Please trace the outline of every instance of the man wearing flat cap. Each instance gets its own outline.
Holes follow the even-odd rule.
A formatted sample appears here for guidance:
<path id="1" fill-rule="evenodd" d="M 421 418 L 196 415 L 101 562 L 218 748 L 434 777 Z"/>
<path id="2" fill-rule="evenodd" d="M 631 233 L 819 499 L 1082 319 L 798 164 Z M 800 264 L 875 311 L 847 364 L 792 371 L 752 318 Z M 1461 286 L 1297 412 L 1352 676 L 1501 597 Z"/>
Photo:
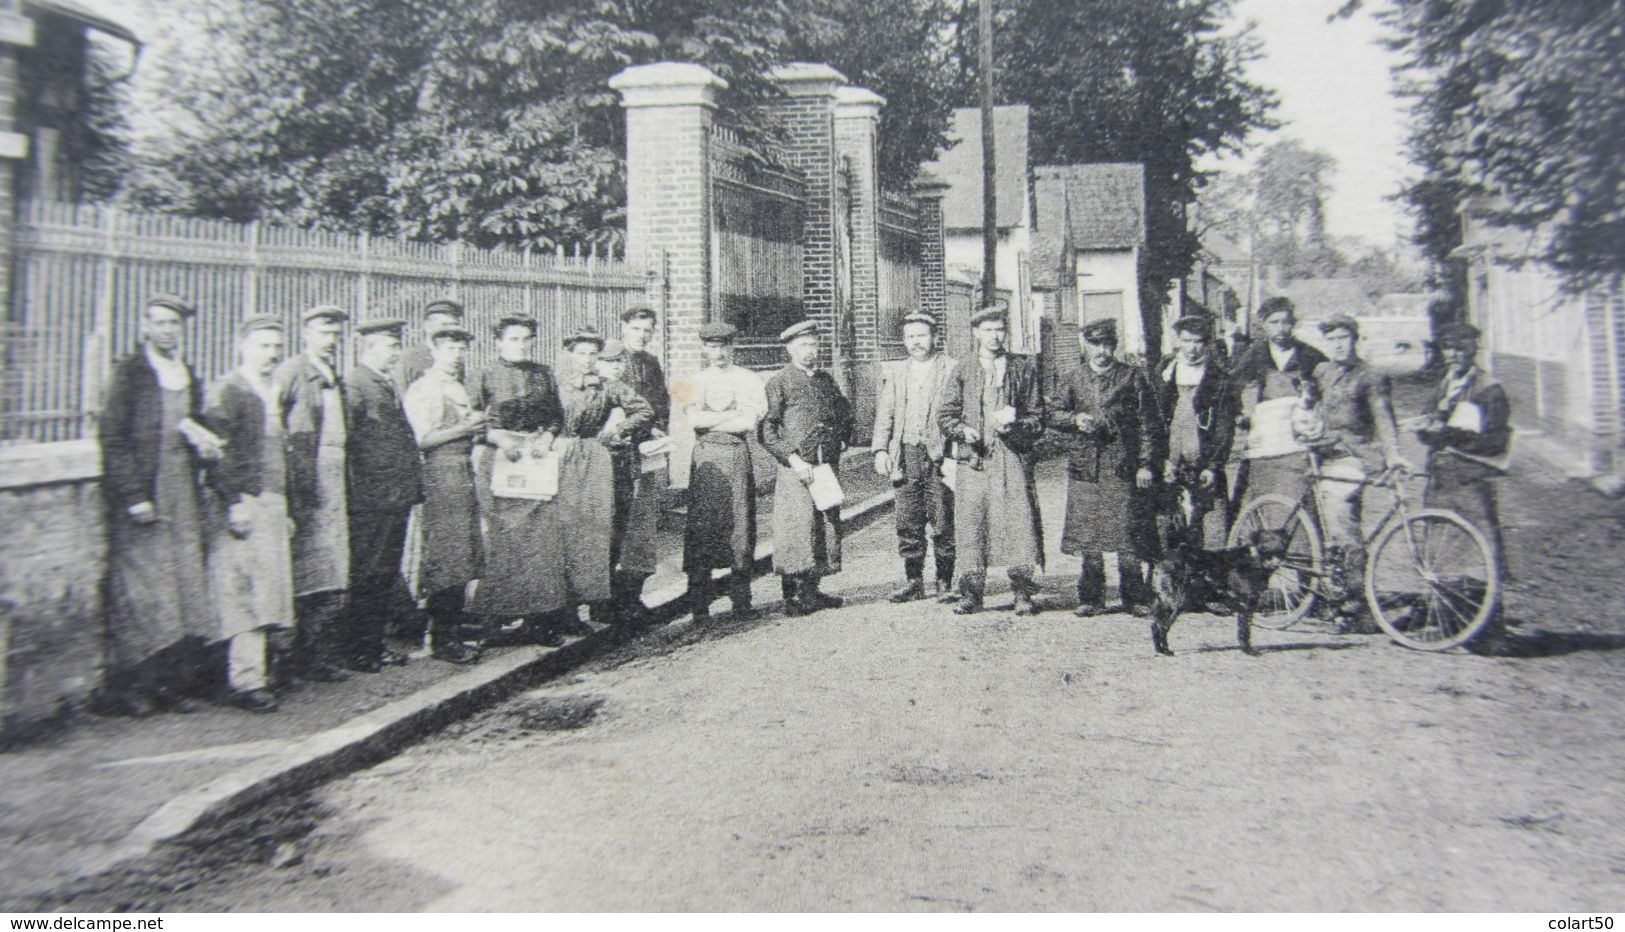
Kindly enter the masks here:
<path id="1" fill-rule="evenodd" d="M 1277 295 L 1264 301 L 1255 316 L 1266 339 L 1249 345 L 1233 365 L 1230 376 L 1238 389 L 1242 425 L 1253 430 L 1260 442 L 1247 444 L 1234 497 L 1239 504 L 1262 494 L 1281 494 L 1295 501 L 1304 492 L 1305 472 L 1301 450 L 1280 452 L 1264 440 L 1266 430 L 1281 428 L 1287 422 L 1274 415 L 1298 396 L 1300 384 L 1327 358 L 1323 353 L 1294 336 L 1297 315 L 1290 299 Z M 1274 401 L 1260 415 L 1259 404 Z"/>
<path id="2" fill-rule="evenodd" d="M 1037 446 L 1044 429 L 1044 405 L 1036 362 L 1030 357 L 1006 352 L 1007 313 L 1003 307 L 986 307 L 970 318 L 977 355 L 958 362 L 944 385 L 938 403 L 938 427 L 952 444 L 956 466 L 955 513 L 955 548 L 960 570 L 960 600 L 954 612 L 969 615 L 983 608 L 987 566 L 1004 565 L 1011 580 L 1016 615 L 1036 615 L 1034 569 L 1043 565 L 1042 533 L 1035 483 Z"/>
<path id="3" fill-rule="evenodd" d="M 1365 554 L 1361 531 L 1362 481 L 1389 467 L 1410 468 L 1399 452 L 1397 428 L 1391 400 L 1391 380 L 1357 356 L 1358 323 L 1347 315 L 1336 315 L 1320 322 L 1329 360 L 1316 366 L 1312 374 L 1320 398 L 1318 408 L 1325 426 L 1324 437 L 1314 447 L 1320 458 L 1320 480 L 1316 491 L 1329 546 L 1339 548 L 1351 580 L 1350 595 L 1336 610 L 1341 630 L 1368 630 L 1368 624 L 1356 619 L 1365 610 L 1361 590 Z"/>
<path id="4" fill-rule="evenodd" d="M 1186 315 L 1173 324 L 1177 347 L 1173 355 L 1159 366 L 1154 382 L 1161 426 L 1158 437 L 1160 446 L 1154 462 L 1160 464 L 1166 496 L 1161 506 L 1171 545 L 1177 538 L 1196 548 L 1222 548 L 1228 529 L 1228 502 L 1225 468 L 1234 439 L 1237 404 L 1233 384 L 1219 362 L 1212 355 L 1212 321 L 1204 315 Z M 1213 511 L 1218 511 L 1217 521 L 1206 520 Z"/>
<path id="5" fill-rule="evenodd" d="M 683 562 L 694 621 L 708 620 L 713 596 L 713 570 L 728 568 L 732 609 L 736 617 L 748 616 L 752 610 L 751 579 L 756 543 L 756 499 L 749 437 L 755 433 L 768 407 L 763 383 L 756 374 L 734 363 L 736 327 L 721 321 L 702 325 L 699 335 L 706 367 L 673 389 L 674 400 L 683 406 L 685 418 L 695 434 L 688 488 L 688 513 L 684 536 Z"/>
<path id="6" fill-rule="evenodd" d="M 635 614 L 642 609 L 641 596 L 646 580 L 656 572 L 658 524 L 665 491 L 669 484 L 669 468 L 655 468 L 653 460 L 642 464 L 637 472 L 616 569 L 616 584 L 625 612 Z M 654 416 L 649 426 L 630 438 L 634 447 L 665 436 L 670 430 L 671 399 L 664 371 L 657 357 L 649 349 L 658 323 L 654 309 L 641 305 L 630 308 L 622 314 L 621 339 L 628 351 L 622 380 L 653 407 Z"/>
<path id="7" fill-rule="evenodd" d="M 839 505 L 822 511 L 815 502 L 810 488 L 816 467 L 827 466 L 839 475 L 840 458 L 853 426 L 851 405 L 827 371 L 818 368 L 819 333 L 816 321 L 805 320 L 787 328 L 779 335 L 791 362 L 768 381 L 765 391 L 767 407 L 758 432 L 763 446 L 781 464 L 775 486 L 774 515 L 775 569 L 780 575 L 787 613 L 797 616 L 841 605 L 842 599 L 820 592 L 821 578 L 841 571 L 841 529 Z"/>
<path id="8" fill-rule="evenodd" d="M 1104 553 L 1116 553 L 1124 609 L 1138 614 L 1148 611 L 1150 599 L 1143 563 L 1158 557 L 1153 487 L 1160 428 L 1156 398 L 1144 373 L 1116 358 L 1117 334 L 1115 321 L 1104 319 L 1083 323 L 1078 334 L 1083 360 L 1064 377 L 1046 412 L 1050 428 L 1069 436 L 1067 510 L 1061 552 L 1082 558 L 1077 588 L 1080 618 L 1104 612 Z"/>
<path id="9" fill-rule="evenodd" d="M 916 311 L 903 317 L 901 328 L 906 358 L 885 364 L 881 369 L 872 439 L 875 472 L 896 487 L 895 511 L 898 551 L 904 565 L 905 584 L 890 596 L 892 602 L 905 602 L 925 597 L 924 572 L 928 526 L 935 560 L 935 595 L 941 600 L 956 601 L 952 586 L 955 566 L 953 494 L 943 481 L 940 471 L 947 444 L 938 423 L 938 401 L 955 361 L 935 350 L 936 320 L 928 314 Z"/>
<path id="10" fill-rule="evenodd" d="M 433 367 L 432 338 L 435 333 L 447 328 L 464 326 L 465 309 L 461 303 L 448 299 L 440 299 L 431 302 L 425 307 L 422 324 L 422 343 L 403 351 L 396 376 L 397 386 L 402 395 L 425 372 Z"/>
<path id="11" fill-rule="evenodd" d="M 423 499 L 421 457 L 395 380 L 405 322 L 387 317 L 357 325 L 358 362 L 347 372 L 345 390 L 349 432 L 348 437 L 351 609 L 342 658 L 353 671 L 376 672 L 387 662 L 404 662 L 405 654 L 385 648 L 386 632 L 421 637 L 419 616 L 402 575 L 402 563 L 410 512 Z"/>
<path id="12" fill-rule="evenodd" d="M 243 321 L 238 330 L 239 366 L 212 386 L 204 416 L 207 426 L 225 442 L 221 458 L 207 471 L 218 514 L 213 522 L 208 561 L 215 602 L 227 651 L 227 702 L 253 712 L 271 712 L 277 707 L 268 673 L 276 635 L 293 629 L 295 620 L 286 492 L 287 457 L 279 419 L 269 416 L 272 406 L 271 376 L 285 347 L 284 325 L 278 317 L 256 316 Z"/>
<path id="13" fill-rule="evenodd" d="M 308 680 L 326 681 L 340 680 L 341 646 L 346 635 L 339 630 L 349 581 L 347 474 L 347 430 L 344 386 L 337 371 L 339 341 L 349 314 L 339 307 L 323 304 L 302 313 L 304 351 L 287 359 L 272 373 L 274 404 L 288 447 L 288 510 L 296 526 L 292 541 L 294 584 L 298 622 L 295 669 Z"/>
<path id="14" fill-rule="evenodd" d="M 141 319 L 141 348 L 114 366 L 99 427 L 109 534 L 107 628 L 109 650 L 107 684 L 99 705 L 111 713 L 140 716 L 165 708 L 189 712 L 195 705 L 187 696 L 203 642 L 213 639 L 217 628 L 206 593 L 202 509 L 197 479 L 199 466 L 222 453 L 217 439 L 195 419 L 201 414 L 201 386 L 182 354 L 185 321 L 195 311 L 177 296 L 160 294 L 147 299 Z"/>
<path id="15" fill-rule="evenodd" d="M 1424 426 L 1416 433 L 1428 449 L 1428 479 L 1423 505 L 1454 510 L 1482 531 L 1489 540 L 1503 584 L 1508 577 L 1506 555 L 1494 481 L 1506 475 L 1506 458 L 1511 444 L 1510 403 L 1503 388 L 1476 363 L 1480 337 L 1478 329 L 1465 321 L 1443 324 L 1435 336 L 1446 366 L 1445 374 L 1429 400 Z"/>

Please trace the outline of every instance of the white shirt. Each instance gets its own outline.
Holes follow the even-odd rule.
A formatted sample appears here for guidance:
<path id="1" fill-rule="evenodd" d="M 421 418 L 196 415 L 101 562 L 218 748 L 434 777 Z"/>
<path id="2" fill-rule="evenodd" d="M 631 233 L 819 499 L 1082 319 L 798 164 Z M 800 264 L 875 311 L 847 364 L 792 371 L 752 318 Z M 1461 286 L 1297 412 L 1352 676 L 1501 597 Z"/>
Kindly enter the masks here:
<path id="1" fill-rule="evenodd" d="M 979 357 L 979 361 L 984 369 L 985 377 L 985 385 L 991 386 L 996 385 L 1002 385 L 1007 367 L 1007 355 L 1002 353 L 990 359 L 986 357 Z"/>
<path id="2" fill-rule="evenodd" d="M 176 358 L 166 357 L 159 353 L 149 343 L 144 345 L 144 352 L 149 363 L 156 373 L 159 385 L 164 389 L 170 391 L 181 391 L 190 387 L 191 379 L 186 366 Z"/>
<path id="3" fill-rule="evenodd" d="M 691 414 L 697 411 L 719 412 L 735 411 L 736 417 L 713 428 L 732 433 L 747 433 L 765 416 L 767 405 L 764 384 L 754 372 L 733 364 L 725 368 L 708 367 L 695 374 L 674 392 L 674 396 L 684 399 L 684 410 Z"/>

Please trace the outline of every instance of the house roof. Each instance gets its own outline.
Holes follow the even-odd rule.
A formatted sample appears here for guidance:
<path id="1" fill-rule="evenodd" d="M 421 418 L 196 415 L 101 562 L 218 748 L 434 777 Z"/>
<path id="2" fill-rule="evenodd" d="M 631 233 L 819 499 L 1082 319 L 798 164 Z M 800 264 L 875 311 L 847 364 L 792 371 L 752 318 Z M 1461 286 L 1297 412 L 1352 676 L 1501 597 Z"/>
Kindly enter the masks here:
<path id="1" fill-rule="evenodd" d="M 136 45 L 141 44 L 137 35 L 124 25 L 75 0 L 24 0 L 23 5 L 24 11 L 30 13 L 44 13 L 58 15 Z"/>
<path id="2" fill-rule="evenodd" d="M 1145 195 L 1143 166 L 1138 163 L 1096 163 L 1065 166 L 1045 166 L 1034 169 L 1036 212 L 1031 264 L 1034 284 L 1040 287 L 1059 287 L 1066 246 L 1076 250 L 1114 250 L 1135 248 L 1145 242 Z"/>
<path id="3" fill-rule="evenodd" d="M 936 161 L 926 163 L 923 167 L 948 183 L 943 202 L 944 225 L 948 229 L 981 229 L 983 221 L 983 165 L 981 143 L 981 114 L 979 108 L 959 108 L 953 111 L 948 131 L 949 145 Z M 1027 194 L 1029 121 L 1030 109 L 1025 104 L 994 107 L 996 222 L 1001 230 L 1017 226 L 1023 222 Z"/>

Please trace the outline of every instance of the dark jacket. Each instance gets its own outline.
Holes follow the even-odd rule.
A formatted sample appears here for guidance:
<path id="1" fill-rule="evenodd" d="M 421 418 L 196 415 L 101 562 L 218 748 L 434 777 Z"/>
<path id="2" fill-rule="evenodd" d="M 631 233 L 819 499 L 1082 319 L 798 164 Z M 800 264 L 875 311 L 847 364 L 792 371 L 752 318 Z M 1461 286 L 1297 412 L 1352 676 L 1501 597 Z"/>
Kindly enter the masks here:
<path id="1" fill-rule="evenodd" d="M 953 445 L 953 458 L 978 469 L 995 442 L 1000 442 L 1024 459 L 1034 457 L 1044 429 L 1044 403 L 1036 360 L 1029 356 L 1006 354 L 1007 361 L 1003 386 L 1004 397 L 1017 411 L 1016 419 L 1004 434 L 999 434 L 990 426 L 983 423 L 981 402 L 984 371 L 978 355 L 973 355 L 957 362 L 944 384 L 938 404 L 938 424 L 943 434 Z M 964 431 L 967 427 L 975 429 L 980 438 L 976 443 L 967 442 Z"/>
<path id="2" fill-rule="evenodd" d="M 564 432 L 564 414 L 554 373 L 547 365 L 531 361 L 512 362 L 499 359 L 475 371 L 466 382 L 471 407 L 488 413 L 490 428 L 521 433 L 552 432 L 556 437 Z"/>
<path id="3" fill-rule="evenodd" d="M 143 352 L 138 352 L 119 361 L 114 368 L 99 426 L 99 436 L 103 462 L 103 488 L 107 504 L 117 511 L 124 511 L 135 505 L 154 500 L 159 446 L 163 442 L 162 401 L 157 375 Z M 194 418 L 201 409 L 201 385 L 188 365 L 191 378 L 189 408 Z"/>
<path id="4" fill-rule="evenodd" d="M 767 412 L 759 426 L 760 442 L 781 464 L 788 466 L 791 455 L 797 455 L 810 464 L 825 463 L 838 468 L 841 452 L 848 441 L 853 427 L 853 408 L 827 371 L 817 370 L 809 374 L 791 364 L 778 372 L 766 383 Z"/>
<path id="5" fill-rule="evenodd" d="M 1047 421 L 1050 428 L 1069 435 L 1069 472 L 1073 477 L 1098 482 L 1103 474 L 1132 482 L 1140 468 L 1153 468 L 1162 427 L 1156 397 L 1143 371 L 1117 360 L 1104 373 L 1096 373 L 1087 361 L 1071 370 L 1063 379 L 1054 398 L 1047 405 Z M 1089 431 L 1080 433 L 1073 420 L 1078 413 L 1089 413 L 1095 420 Z"/>
<path id="6" fill-rule="evenodd" d="M 290 514 L 296 516 L 309 513 L 320 505 L 317 466 L 317 452 L 323 428 L 324 410 L 321 392 L 330 385 L 327 378 L 305 353 L 301 353 L 282 362 L 273 373 L 273 396 L 277 401 L 288 450 L 287 496 Z M 337 386 L 343 401 L 344 387 L 340 381 Z"/>
<path id="7" fill-rule="evenodd" d="M 1283 377 L 1288 381 L 1307 378 L 1318 365 L 1327 361 L 1325 355 L 1315 348 L 1294 338 L 1295 354 L 1283 369 L 1276 370 L 1268 339 L 1250 345 L 1236 360 L 1230 371 L 1232 382 L 1236 385 L 1244 413 L 1249 413 L 1257 402 L 1291 394 L 1278 388 L 1274 392 L 1268 388 L 1272 377 Z"/>
<path id="8" fill-rule="evenodd" d="M 346 447 L 348 474 L 347 507 L 350 512 L 364 514 L 379 509 L 401 510 L 423 501 L 422 460 L 413 432 L 405 416 L 401 398 L 393 382 L 366 365 L 357 365 L 347 373 L 345 399 L 348 429 Z"/>
<path id="9" fill-rule="evenodd" d="M 647 401 L 653 409 L 654 417 L 649 427 L 632 440 L 639 442 L 649 439 L 650 430 L 657 428 L 663 431 L 669 431 L 671 401 L 664 372 L 656 357 L 646 351 L 630 351 L 628 355 L 627 366 L 622 380 Z"/>
<path id="10" fill-rule="evenodd" d="M 1313 376 L 1320 393 L 1319 409 L 1326 427 L 1328 454 L 1342 453 L 1358 457 L 1369 474 L 1380 471 L 1385 464 L 1399 458 L 1397 431 L 1391 398 L 1391 379 L 1370 367 L 1365 361 L 1356 358 L 1346 363 L 1325 362 L 1314 367 Z"/>
<path id="11" fill-rule="evenodd" d="M 226 442 L 220 460 L 208 467 L 208 482 L 226 505 L 236 504 L 246 496 L 258 496 L 264 492 L 264 450 L 266 442 L 266 418 L 265 403 L 240 372 L 234 371 L 212 386 L 202 419 L 206 427 Z"/>
<path id="12" fill-rule="evenodd" d="M 1510 404 L 1504 389 L 1481 369 L 1475 367 L 1470 374 L 1467 389 L 1447 410 L 1440 409 L 1449 383 L 1448 376 L 1435 386 L 1430 396 L 1426 412 L 1447 421 L 1456 408 L 1463 403 L 1469 403 L 1479 408 L 1480 430 L 1476 432 L 1459 428 L 1446 427 L 1435 435 L 1432 450 L 1432 456 L 1450 456 L 1464 472 L 1481 474 L 1486 477 L 1500 474 L 1500 470 L 1472 458 L 1498 459 L 1507 452 L 1511 440 Z"/>
<path id="13" fill-rule="evenodd" d="M 1210 359 L 1199 382 L 1194 389 L 1193 407 L 1198 421 L 1198 469 L 1218 471 L 1226 465 L 1234 439 L 1238 402 L 1232 381 L 1217 360 Z M 1167 433 L 1179 396 L 1179 389 L 1173 373 L 1173 356 L 1168 356 L 1157 368 L 1153 384 L 1157 396 L 1160 422 L 1162 429 L 1159 433 L 1156 462 L 1165 461 L 1169 455 L 1170 441 Z"/>

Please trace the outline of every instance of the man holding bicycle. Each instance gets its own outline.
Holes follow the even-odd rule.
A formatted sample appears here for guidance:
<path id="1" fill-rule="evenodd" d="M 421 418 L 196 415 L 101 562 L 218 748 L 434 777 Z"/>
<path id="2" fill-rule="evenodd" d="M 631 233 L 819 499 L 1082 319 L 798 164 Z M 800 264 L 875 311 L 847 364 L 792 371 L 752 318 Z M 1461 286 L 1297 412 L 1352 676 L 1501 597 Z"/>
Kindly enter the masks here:
<path id="1" fill-rule="evenodd" d="M 1357 322 L 1347 315 L 1336 315 L 1320 323 L 1320 329 L 1326 341 L 1328 360 L 1317 365 L 1311 374 L 1320 395 L 1319 410 L 1324 426 L 1324 440 L 1313 447 L 1321 458 L 1320 480 L 1315 491 L 1329 545 L 1340 548 L 1349 574 L 1349 592 L 1358 592 L 1365 558 L 1360 515 L 1365 480 L 1389 466 L 1409 472 L 1410 466 L 1399 454 L 1397 429 L 1392 406 L 1390 379 L 1372 368 L 1356 352 L 1359 331 Z M 1338 608 L 1339 626 L 1353 630 L 1360 599 L 1351 597 Z"/>

